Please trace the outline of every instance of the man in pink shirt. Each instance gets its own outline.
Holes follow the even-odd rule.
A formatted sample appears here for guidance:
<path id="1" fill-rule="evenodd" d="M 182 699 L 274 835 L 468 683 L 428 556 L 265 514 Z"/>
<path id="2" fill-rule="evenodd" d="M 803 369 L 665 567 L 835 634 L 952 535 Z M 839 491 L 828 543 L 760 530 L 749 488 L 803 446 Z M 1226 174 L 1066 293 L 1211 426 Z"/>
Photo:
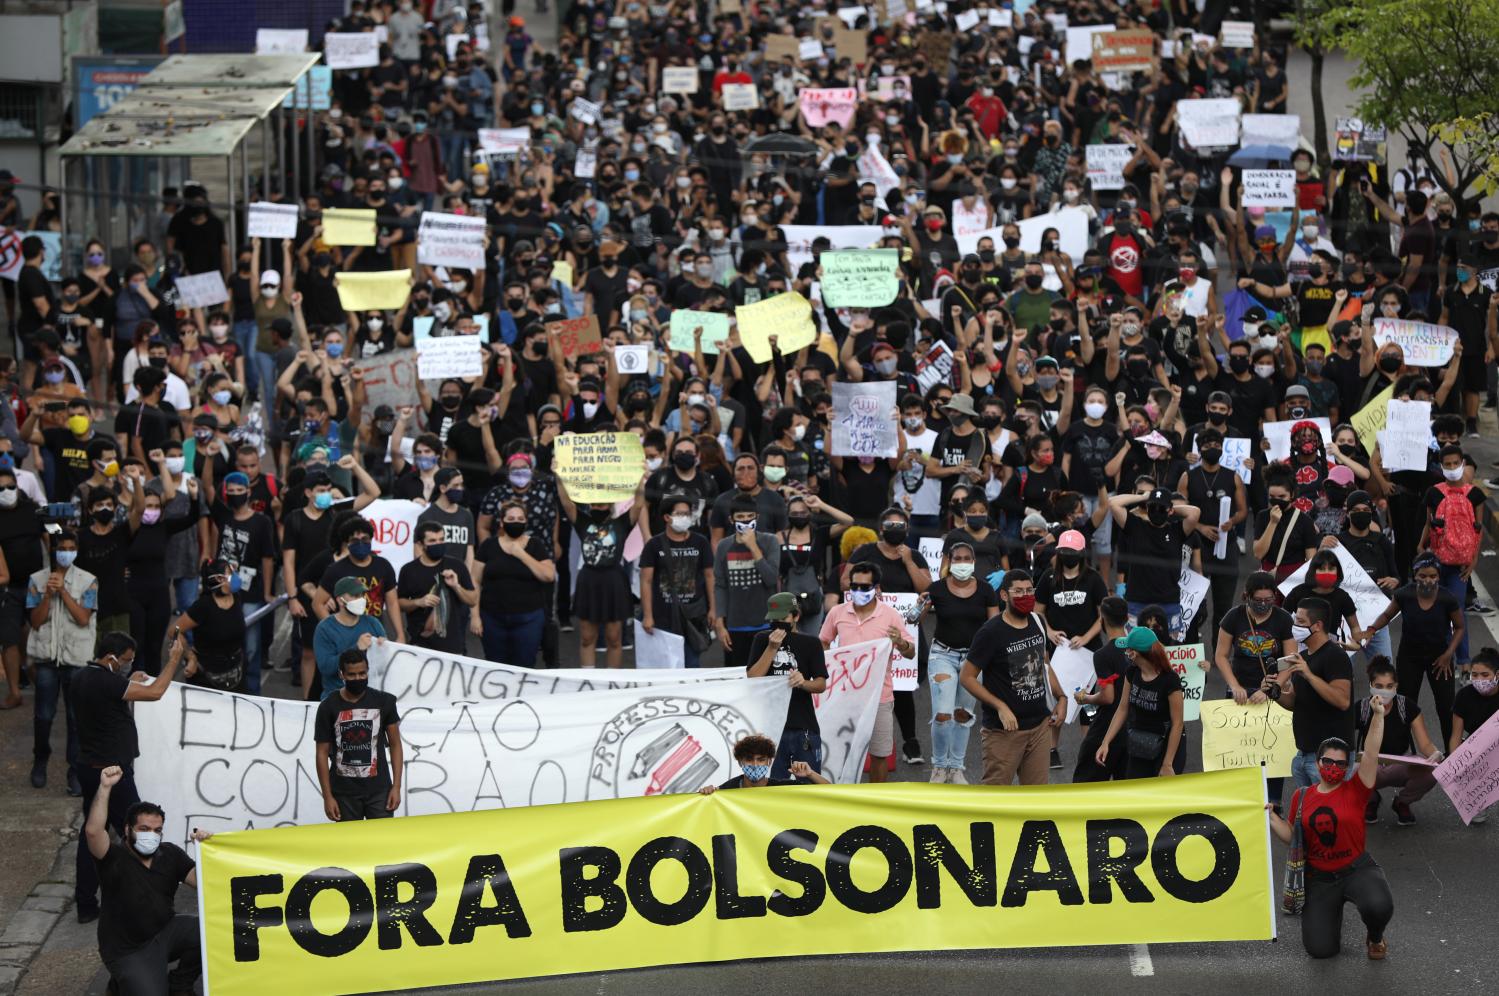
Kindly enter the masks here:
<path id="1" fill-rule="evenodd" d="M 901 654 L 914 659 L 917 652 L 905 635 L 904 622 L 899 612 L 878 599 L 881 571 L 877 564 L 856 564 L 849 569 L 849 600 L 836 606 L 827 613 L 818 636 L 826 649 L 836 642 L 841 646 L 888 637 Z M 870 755 L 870 782 L 881 783 L 887 780 L 887 757 L 894 751 L 893 687 L 891 673 L 887 668 L 874 729 L 867 749 Z"/>

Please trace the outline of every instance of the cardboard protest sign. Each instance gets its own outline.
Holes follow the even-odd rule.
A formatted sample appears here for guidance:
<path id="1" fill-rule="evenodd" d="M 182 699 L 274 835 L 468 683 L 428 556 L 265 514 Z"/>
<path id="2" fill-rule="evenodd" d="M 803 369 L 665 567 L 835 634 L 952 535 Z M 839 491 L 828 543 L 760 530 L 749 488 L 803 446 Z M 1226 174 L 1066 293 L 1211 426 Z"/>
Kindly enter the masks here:
<path id="1" fill-rule="evenodd" d="M 892 413 L 897 409 L 896 384 L 892 380 L 854 383 L 835 382 L 832 386 L 831 455 L 843 457 L 894 457 L 898 455 L 897 423 Z"/>
<path id="2" fill-rule="evenodd" d="M 338 70 L 371 68 L 379 65 L 379 38 L 371 32 L 328 33 L 323 36 L 324 60 L 328 68 Z"/>
<path id="3" fill-rule="evenodd" d="M 256 55 L 279 54 L 300 54 L 306 51 L 309 37 L 308 29 L 286 29 L 258 28 L 256 32 Z"/>
<path id="4" fill-rule="evenodd" d="M 929 31 L 920 37 L 919 51 L 925 56 L 935 72 L 945 76 L 954 42 L 954 34 L 948 31 L 934 32 Z"/>
<path id="5" fill-rule="evenodd" d="M 1242 174 L 1242 202 L 1244 207 L 1257 207 L 1294 209 L 1296 205 L 1296 173 L 1292 170 L 1275 170 L 1245 169 Z"/>
<path id="6" fill-rule="evenodd" d="M 724 111 L 753 110 L 759 107 L 758 89 L 752 84 L 735 83 L 733 84 L 724 84 L 721 89 Z"/>
<path id="7" fill-rule="evenodd" d="M 1231 98 L 1180 99 L 1175 106 L 1178 127 L 1184 140 L 1194 149 L 1200 150 L 1209 148 L 1232 147 L 1239 143 L 1239 126 L 1242 109 L 1238 100 Z"/>
<path id="8" fill-rule="evenodd" d="M 484 242 L 486 231 L 485 219 L 481 216 L 467 216 L 428 211 L 421 215 L 418 232 L 418 262 L 430 266 L 458 267 L 473 270 L 483 270 L 485 266 Z"/>
<path id="9" fill-rule="evenodd" d="M 1123 168 L 1135 154 L 1133 146 L 1125 144 L 1091 144 L 1085 147 L 1089 182 L 1095 190 L 1121 190 L 1125 183 Z"/>
<path id="10" fill-rule="evenodd" d="M 730 316 L 725 314 L 679 309 L 672 312 L 668 346 L 675 351 L 693 353 L 695 346 L 695 330 L 700 326 L 703 330 L 701 344 L 704 355 L 718 353 L 723 342 L 728 339 L 730 330 Z"/>
<path id="11" fill-rule="evenodd" d="M 1243 767 L 1255 768 L 1263 764 L 1265 777 L 1285 777 L 1291 774 L 1291 762 L 1297 752 L 1290 711 L 1273 702 L 1239 706 L 1232 699 L 1203 701 L 1200 706 L 1202 729 L 1201 749 L 1204 772 Z"/>
<path id="12" fill-rule="evenodd" d="M 439 380 L 451 378 L 465 379 L 482 376 L 484 367 L 484 345 L 479 335 L 457 335 L 459 336 L 426 337 L 416 342 L 419 378 L 423 380 Z"/>
<path id="13" fill-rule="evenodd" d="M 1387 402 L 1386 427 L 1378 433 L 1380 460 L 1384 469 L 1396 471 L 1403 470 L 1426 471 L 1431 453 L 1431 401 L 1404 401 L 1392 399 Z"/>
<path id="14" fill-rule="evenodd" d="M 758 363 L 767 363 L 773 358 L 769 338 L 772 334 L 777 337 L 777 348 L 783 356 L 788 356 L 817 341 L 817 330 L 813 320 L 810 302 L 799 293 L 789 290 L 757 303 L 736 308 L 735 315 L 741 340 L 751 359 Z"/>
<path id="15" fill-rule="evenodd" d="M 1184 697 L 1183 720 L 1189 722 L 1199 720 L 1207 670 L 1200 665 L 1207 660 L 1202 643 L 1195 644 L 1164 647 L 1168 660 L 1182 681 Z"/>
<path id="16" fill-rule="evenodd" d="M 800 40 L 795 36 L 777 33 L 766 36 L 765 41 L 765 62 L 770 63 L 778 63 L 787 58 L 797 62 L 801 61 L 800 48 Z"/>
<path id="17" fill-rule="evenodd" d="M 368 407 L 372 409 L 383 404 L 394 408 L 414 404 L 417 393 L 417 378 L 414 349 L 407 348 L 388 351 L 366 358 L 355 359 L 352 365 L 362 371 Z"/>
<path id="18" fill-rule="evenodd" d="M 597 315 L 588 315 L 579 318 L 562 320 L 546 323 L 545 327 L 549 335 L 555 332 L 559 337 L 558 345 L 565 359 L 598 351 L 601 345 L 601 337 Z"/>
<path id="19" fill-rule="evenodd" d="M 834 37 L 834 54 L 837 59 L 848 59 L 855 67 L 869 62 L 867 37 L 865 32 L 855 29 L 845 29 L 840 25 L 835 28 Z"/>
<path id="20" fill-rule="evenodd" d="M 1499 712 L 1470 734 L 1452 754 L 1435 769 L 1434 775 L 1466 825 L 1471 825 L 1475 817 L 1499 801 Z"/>
<path id="21" fill-rule="evenodd" d="M 554 454 L 554 470 L 566 486 L 569 498 L 576 504 L 619 502 L 633 497 L 645 472 L 645 462 L 640 437 L 633 432 L 608 432 L 577 434 L 569 432 L 556 438 Z"/>
<path id="22" fill-rule="evenodd" d="M 324 208 L 322 220 L 322 242 L 332 246 L 374 246 L 377 239 L 377 212 L 373 209 Z"/>
<path id="23" fill-rule="evenodd" d="M 1373 320 L 1375 344 L 1380 348 L 1391 342 L 1398 344 L 1403 351 L 1405 363 L 1412 366 L 1433 367 L 1445 366 L 1452 358 L 1454 345 L 1458 339 L 1458 333 L 1452 328 L 1425 322 L 1377 317 Z"/>
<path id="24" fill-rule="evenodd" d="M 229 301 L 229 294 L 219 271 L 211 270 L 200 274 L 180 275 L 175 278 L 174 285 L 179 294 L 181 304 L 189 308 L 207 308 Z"/>
<path id="25" fill-rule="evenodd" d="M 861 250 L 828 250 L 820 254 L 822 301 L 830 307 L 882 307 L 894 301 L 899 291 L 899 251 L 895 249 L 865 249 Z"/>
<path id="26" fill-rule="evenodd" d="M 858 88 L 804 88 L 798 91 L 799 109 L 809 127 L 821 127 L 832 121 L 846 129 L 851 125 L 858 102 Z"/>
<path id="27" fill-rule="evenodd" d="M 661 92 L 676 94 L 693 94 L 697 92 L 699 83 L 699 71 L 694 67 L 666 67 L 662 69 L 661 82 Z"/>
<path id="28" fill-rule="evenodd" d="M 1096 32 L 1091 37 L 1091 56 L 1094 70 L 1098 72 L 1124 72 L 1147 71 L 1152 67 L 1155 45 L 1155 35 L 1150 29 L 1129 29 Z"/>
<path id="29" fill-rule="evenodd" d="M 294 239 L 297 233 L 299 209 L 297 204 L 282 204 L 267 202 L 255 202 L 249 205 L 247 221 L 247 235 L 252 238 L 259 238 L 277 240 Z"/>
<path id="30" fill-rule="evenodd" d="M 346 311 L 356 312 L 370 310 L 397 310 L 404 306 L 410 293 L 411 271 L 407 270 L 372 272 L 343 271 L 336 274 L 335 279 L 341 306 Z"/>

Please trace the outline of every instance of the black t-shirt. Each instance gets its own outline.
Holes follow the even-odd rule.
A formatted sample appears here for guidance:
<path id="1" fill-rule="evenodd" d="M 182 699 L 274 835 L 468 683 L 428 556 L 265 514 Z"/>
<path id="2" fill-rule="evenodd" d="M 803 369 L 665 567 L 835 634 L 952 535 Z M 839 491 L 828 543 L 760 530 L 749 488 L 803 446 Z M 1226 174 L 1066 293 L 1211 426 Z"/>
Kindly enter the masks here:
<path id="1" fill-rule="evenodd" d="M 180 420 L 174 410 L 170 415 L 160 407 L 141 404 L 137 402 L 120 408 L 114 423 L 114 433 L 128 438 L 139 437 L 143 451 L 149 453 L 152 449 L 161 448 L 174 437 L 174 430 L 180 427 Z"/>
<path id="2" fill-rule="evenodd" d="M 1045 633 L 1034 618 L 1028 617 L 1024 625 L 1018 628 L 1011 625 L 1001 613 L 985 623 L 975 635 L 966 658 L 978 668 L 985 689 L 1005 703 L 1016 717 L 1019 729 L 1032 729 L 1046 720 L 1050 710 L 1047 704 L 1048 673 Z M 996 710 L 986 704 L 982 708 L 983 728 L 995 730 L 1002 728 Z"/>
<path id="3" fill-rule="evenodd" d="M 1132 512 L 1127 515 L 1117 548 L 1118 565 L 1126 572 L 1126 598 L 1129 602 L 1167 604 L 1179 603 L 1182 552 L 1185 536 L 1180 517 L 1170 516 L 1162 527 L 1154 525 L 1147 519 Z"/>
<path id="4" fill-rule="evenodd" d="M 1129 726 L 1133 729 L 1166 735 L 1171 726 L 1170 695 L 1182 692 L 1182 681 L 1174 669 L 1167 668 L 1158 673 L 1156 677 L 1147 681 L 1138 665 L 1130 664 L 1125 675 L 1130 685 L 1130 700 Z"/>
<path id="5" fill-rule="evenodd" d="M 111 842 L 107 853 L 97 864 L 102 899 L 97 933 L 100 957 L 107 963 L 137 951 L 152 942 L 175 917 L 174 900 L 178 886 L 195 867 L 193 860 L 176 844 L 163 840 L 148 865 L 128 850 L 125 844 Z"/>
<path id="6" fill-rule="evenodd" d="M 278 552 L 274 527 L 269 517 L 261 512 L 253 512 L 244 520 L 236 519 L 227 507 L 220 501 L 211 506 L 211 514 L 220 531 L 217 555 L 229 562 L 231 570 L 238 572 L 241 590 L 247 602 L 254 604 L 264 601 L 269 584 L 262 572 L 267 557 L 274 562 Z"/>
<path id="7" fill-rule="evenodd" d="M 1483 696 L 1472 685 L 1460 689 L 1456 695 L 1453 708 L 1454 714 L 1463 720 L 1465 737 L 1470 737 L 1499 711 L 1499 694 Z"/>
<path id="8" fill-rule="evenodd" d="M 1220 629 L 1231 637 L 1231 667 L 1236 680 L 1249 694 L 1258 690 L 1265 676 L 1277 673 L 1277 661 L 1284 653 L 1285 641 L 1292 639 L 1292 617 L 1283 609 L 1273 606 L 1265 622 L 1256 622 L 1251 619 L 1247 607 L 1241 604 L 1234 607 L 1223 616 Z"/>
<path id="9" fill-rule="evenodd" d="M 464 418 L 449 427 L 445 440 L 446 447 L 455 453 L 454 465 L 462 471 L 467 495 L 481 498 L 494 483 L 495 475 L 489 470 L 480 428 Z M 500 445 L 499 422 L 490 424 L 496 447 Z"/>
<path id="10" fill-rule="evenodd" d="M 1329 633 L 1336 633 L 1344 620 L 1357 618 L 1356 606 L 1346 591 L 1338 587 L 1329 593 L 1320 593 L 1315 591 L 1313 582 L 1304 582 L 1295 587 L 1287 594 L 1282 607 L 1289 613 L 1293 614 L 1304 599 L 1311 597 L 1320 598 L 1328 602 L 1336 618 L 1329 626 Z"/>
<path id="11" fill-rule="evenodd" d="M 1098 426 L 1092 426 L 1081 420 L 1070 423 L 1062 442 L 1062 453 L 1071 455 L 1068 465 L 1069 479 L 1073 487 L 1086 496 L 1096 494 L 1099 484 L 1107 481 L 1104 469 L 1118 447 L 1120 432 L 1115 424 L 1105 421 Z"/>
<path id="12" fill-rule="evenodd" d="M 407 641 L 415 645 L 462 655 L 466 647 L 470 608 L 460 600 L 441 577 L 442 571 L 451 570 L 455 572 L 461 588 L 472 591 L 473 586 L 470 573 L 462 559 L 446 556 L 434 565 L 426 565 L 419 556 L 404 565 L 399 574 L 397 590 L 399 598 L 416 599 L 436 591 L 442 601 L 440 619 L 445 620 L 441 633 L 423 635 L 429 619 L 439 608 L 419 608 L 405 613 L 405 633 Z"/>
<path id="13" fill-rule="evenodd" d="M 998 598 L 993 588 L 982 578 L 976 581 L 976 589 L 966 597 L 955 594 L 950 587 L 951 577 L 938 580 L 928 590 L 936 625 L 933 638 L 949 648 L 962 649 L 970 647 L 978 630 L 989 618 L 989 609 L 998 606 Z"/>
<path id="14" fill-rule="evenodd" d="M 1313 753 L 1326 738 L 1337 737 L 1351 743 L 1354 731 L 1354 714 L 1351 707 L 1340 709 L 1327 702 L 1302 675 L 1298 674 L 1293 678 L 1293 689 L 1296 697 L 1293 708 L 1293 730 L 1298 750 Z M 1316 651 L 1302 654 L 1311 672 L 1325 682 L 1348 680 L 1351 684 L 1353 677 L 1352 665 L 1347 652 L 1330 640 Z"/>
<path id="15" fill-rule="evenodd" d="M 1105 639 L 1100 648 L 1093 654 L 1093 665 L 1098 682 L 1094 690 L 1099 692 L 1105 684 L 1113 684 L 1115 696 L 1114 704 L 1099 704 L 1092 724 L 1104 724 L 1101 728 L 1106 729 L 1118 705 L 1119 697 L 1123 689 L 1122 679 L 1130 665 L 1124 651 L 1118 648 L 1111 639 Z"/>
<path id="16" fill-rule="evenodd" d="M 1379 753 L 1397 755 L 1410 755 L 1416 752 L 1415 743 L 1411 735 L 1412 726 L 1421 721 L 1422 712 L 1419 705 L 1406 697 L 1398 695 L 1388 704 Z M 1359 743 L 1361 747 L 1366 739 L 1372 719 L 1372 710 L 1366 697 L 1361 701 L 1355 700 L 1353 707 Z M 1495 704 L 1499 707 L 1499 697 L 1495 697 Z"/>
<path id="17" fill-rule="evenodd" d="M 1289 507 L 1283 513 L 1273 532 L 1264 562 L 1275 566 L 1297 564 L 1305 562 L 1307 549 L 1316 549 L 1319 539 L 1313 515 Z M 1255 520 L 1255 536 L 1261 536 L 1270 530 L 1270 513 L 1268 509 L 1257 512 Z M 1285 551 L 1281 555 L 1282 545 Z"/>
<path id="18" fill-rule="evenodd" d="M 194 621 L 193 639 L 200 666 L 209 671 L 228 670 L 223 665 L 240 660 L 245 643 L 246 626 L 244 621 L 243 598 L 240 593 L 233 594 L 231 607 L 221 608 L 211 593 L 203 592 L 187 611 L 187 615 Z"/>
<path id="19" fill-rule="evenodd" d="M 78 552 L 76 563 L 79 568 L 93 574 L 98 581 L 98 615 L 105 617 L 129 611 L 125 566 L 132 538 L 131 530 L 126 523 L 117 521 L 111 529 L 102 535 L 95 532 L 91 525 L 83 527 L 77 532 Z"/>
<path id="20" fill-rule="evenodd" d="M 43 430 L 44 444 L 53 457 L 55 471 L 54 482 L 50 494 L 56 500 L 67 500 L 73 495 L 80 484 L 91 476 L 92 470 L 87 448 L 92 439 L 102 437 L 92 434 L 81 440 L 66 428 L 49 428 Z"/>
<path id="21" fill-rule="evenodd" d="M 19 314 L 17 328 L 23 338 L 28 337 L 40 327 L 51 319 L 58 306 L 56 296 L 40 268 L 28 264 L 23 266 L 18 274 L 17 293 L 19 300 Z M 33 303 L 36 298 L 45 299 L 49 305 L 49 315 L 44 318 Z"/>
<path id="22" fill-rule="evenodd" d="M 880 550 L 878 543 L 866 543 L 855 549 L 848 558 L 848 564 L 878 564 L 882 574 L 880 586 L 882 591 L 897 593 L 916 593 L 917 588 L 909 570 L 902 559 L 886 557 Z M 922 565 L 918 570 L 927 570 Z"/>
<path id="23" fill-rule="evenodd" d="M 196 223 L 190 219 L 190 211 L 180 211 L 172 217 L 167 234 L 175 240 L 175 249 L 182 254 L 186 273 L 199 274 L 219 269 L 223 265 L 222 247 L 225 243 L 225 228 L 221 219 L 209 214 L 202 223 Z"/>
<path id="24" fill-rule="evenodd" d="M 1106 583 L 1097 571 L 1084 564 L 1077 578 L 1066 578 L 1059 566 L 1054 566 L 1043 575 L 1037 585 L 1037 605 L 1044 610 L 1045 617 L 1052 628 L 1065 634 L 1070 638 L 1083 635 L 1097 622 L 1099 605 L 1109 593 Z"/>
<path id="25" fill-rule="evenodd" d="M 329 758 L 331 786 L 334 792 L 347 791 L 366 792 L 390 787 L 390 776 L 386 759 L 389 728 L 400 723 L 395 696 L 385 692 L 367 687 L 360 698 L 350 703 L 340 691 L 323 700 L 318 707 L 315 719 L 315 742 L 332 744 Z"/>
<path id="26" fill-rule="evenodd" d="M 139 753 L 137 732 L 129 706 L 125 701 L 128 680 L 103 665 L 92 663 L 72 676 L 70 687 L 79 739 L 78 763 L 100 767 L 111 765 L 130 766 Z"/>
<path id="27" fill-rule="evenodd" d="M 943 556 L 949 557 L 954 546 L 960 543 L 965 543 L 973 548 L 975 561 L 975 576 L 981 579 L 987 579 L 1002 567 L 1002 560 L 1005 552 L 1002 537 L 998 530 L 991 528 L 983 539 L 975 539 L 965 528 L 958 528 L 949 532 L 943 539 Z"/>
<path id="28" fill-rule="evenodd" d="M 673 467 L 667 466 L 659 469 L 647 477 L 644 490 L 648 513 L 650 530 L 653 536 L 664 532 L 665 526 L 661 505 L 662 500 L 668 495 L 686 497 L 694 502 L 694 522 L 701 528 L 707 528 L 708 513 L 718 495 L 718 489 L 715 481 L 707 472 L 699 469 L 690 480 L 683 479 Z"/>
<path id="29" fill-rule="evenodd" d="M 828 677 L 823 646 L 819 639 L 810 635 L 790 632 L 770 662 L 769 674 L 783 676 L 797 669 L 808 681 Z M 811 694 L 803 689 L 792 689 L 785 729 L 821 732 Z M 753 636 L 748 659 L 750 663 L 756 662 L 768 647 L 769 631 L 763 631 Z"/>
<path id="30" fill-rule="evenodd" d="M 480 607 L 484 612 L 496 615 L 505 615 L 534 612 L 545 607 L 548 585 L 537 578 L 520 559 L 502 550 L 496 537 L 491 537 L 479 546 L 475 557 L 484 564 L 481 576 Z M 533 533 L 527 540 L 526 553 L 537 561 L 551 560 L 553 552 L 548 542 Z"/>
<path id="31" fill-rule="evenodd" d="M 338 581 L 348 577 L 359 578 L 367 589 L 367 614 L 376 619 L 381 620 L 387 631 L 393 633 L 393 629 L 384 618 L 387 594 L 398 589 L 397 575 L 390 563 L 380 555 L 372 554 L 368 563 L 364 566 L 356 565 L 350 557 L 333 560 L 324 570 L 317 586 L 330 596 L 334 593 Z"/>
<path id="32" fill-rule="evenodd" d="M 1395 590 L 1390 597 L 1399 610 L 1402 623 L 1401 638 L 1402 646 L 1407 643 L 1425 648 L 1436 648 L 1439 653 L 1444 652 L 1451 639 L 1452 628 L 1451 617 L 1459 608 L 1457 600 L 1451 593 L 1440 587 L 1436 588 L 1433 604 L 1428 608 L 1421 607 L 1415 584 L 1408 584 Z"/>
<path id="33" fill-rule="evenodd" d="M 283 520 L 282 545 L 283 551 L 290 550 L 294 555 L 294 564 L 299 570 L 309 564 L 319 551 L 329 549 L 333 518 L 331 511 L 320 512 L 316 519 L 309 515 L 305 507 L 288 513 Z"/>
<path id="34" fill-rule="evenodd" d="M 685 606 L 701 601 L 706 608 L 705 571 L 713 567 L 713 554 L 708 539 L 700 533 L 690 531 L 684 540 L 674 541 L 665 533 L 654 535 L 646 542 L 639 559 L 640 569 L 653 569 L 651 589 L 653 597 L 652 612 L 656 621 L 671 624 L 673 615 L 672 606 Z"/>
<path id="35" fill-rule="evenodd" d="M 1232 431 L 1225 435 L 1254 439 L 1260 436 L 1260 424 L 1266 409 L 1274 407 L 1274 388 L 1270 380 L 1251 374 L 1248 380 L 1241 380 L 1225 369 L 1220 374 L 1216 389 L 1228 393 L 1232 401 L 1232 409 L 1228 421 Z"/>
<path id="36" fill-rule="evenodd" d="M 25 588 L 30 576 L 43 568 L 42 524 L 38 514 L 38 508 L 26 495 L 18 494 L 17 504 L 11 509 L 0 511 L 0 549 L 10 574 L 10 588 Z"/>

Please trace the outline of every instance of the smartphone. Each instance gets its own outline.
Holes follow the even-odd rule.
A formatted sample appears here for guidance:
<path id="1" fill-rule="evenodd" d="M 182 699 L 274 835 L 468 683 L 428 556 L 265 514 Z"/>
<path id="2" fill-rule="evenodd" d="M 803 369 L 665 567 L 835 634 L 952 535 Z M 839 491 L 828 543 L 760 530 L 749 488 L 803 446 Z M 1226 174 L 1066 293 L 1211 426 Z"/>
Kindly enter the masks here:
<path id="1" fill-rule="evenodd" d="M 1283 671 L 1294 664 L 1299 659 L 1294 656 L 1285 656 L 1277 659 L 1278 670 Z"/>

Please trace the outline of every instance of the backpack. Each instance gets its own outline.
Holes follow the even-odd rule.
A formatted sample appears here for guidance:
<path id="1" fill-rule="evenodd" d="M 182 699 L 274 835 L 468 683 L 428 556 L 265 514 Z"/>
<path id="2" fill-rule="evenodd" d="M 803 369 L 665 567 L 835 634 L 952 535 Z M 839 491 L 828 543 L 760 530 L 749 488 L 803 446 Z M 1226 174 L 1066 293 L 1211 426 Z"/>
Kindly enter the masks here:
<path id="1" fill-rule="evenodd" d="M 1441 563 L 1448 566 L 1466 566 L 1475 562 L 1479 544 L 1479 535 L 1473 508 L 1469 498 L 1469 486 L 1443 483 L 1437 487 L 1442 497 L 1432 518 L 1431 533 L 1431 549 Z"/>

